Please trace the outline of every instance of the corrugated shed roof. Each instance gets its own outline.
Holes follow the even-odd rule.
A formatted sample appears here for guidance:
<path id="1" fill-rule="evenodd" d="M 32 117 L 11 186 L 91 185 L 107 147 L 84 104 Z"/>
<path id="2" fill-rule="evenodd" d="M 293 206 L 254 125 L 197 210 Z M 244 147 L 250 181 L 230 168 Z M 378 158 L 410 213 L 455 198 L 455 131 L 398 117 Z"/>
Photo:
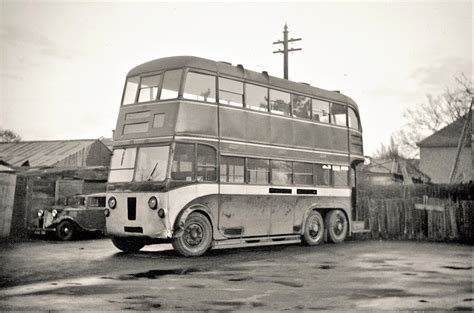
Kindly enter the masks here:
<path id="1" fill-rule="evenodd" d="M 381 175 L 399 175 L 403 176 L 402 170 L 401 166 L 400 161 L 391 159 L 372 159 L 369 165 L 364 166 L 364 171 L 374 174 Z M 418 165 L 420 160 L 416 159 L 405 159 L 405 166 L 408 174 L 413 178 L 417 178 L 423 180 L 429 181 L 430 180 L 429 176 L 419 170 Z"/>
<path id="2" fill-rule="evenodd" d="M 420 147 L 457 147 L 462 130 L 465 122 L 465 117 L 458 118 L 459 119 L 434 133 L 417 144 Z M 471 140 L 467 140 L 466 146 L 471 147 Z"/>
<path id="3" fill-rule="evenodd" d="M 0 143 L 0 159 L 8 163 L 13 166 L 21 166 L 24 162 L 28 161 L 30 166 L 52 166 L 56 163 L 66 158 L 71 155 L 76 153 L 87 147 L 97 141 L 96 139 L 87 139 L 85 140 L 66 140 L 44 141 L 24 141 L 16 143 Z"/>

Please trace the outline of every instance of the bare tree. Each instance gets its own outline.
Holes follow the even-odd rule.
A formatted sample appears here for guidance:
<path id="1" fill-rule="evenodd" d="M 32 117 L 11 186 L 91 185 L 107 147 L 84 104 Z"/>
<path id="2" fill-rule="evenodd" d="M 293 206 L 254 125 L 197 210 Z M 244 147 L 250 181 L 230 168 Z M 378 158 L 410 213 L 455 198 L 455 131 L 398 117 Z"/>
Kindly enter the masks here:
<path id="1" fill-rule="evenodd" d="M 450 90 L 448 87 L 443 94 L 437 96 L 427 95 L 427 101 L 414 108 L 409 108 L 404 112 L 404 116 L 406 123 L 403 128 L 393 135 L 394 140 L 399 146 L 401 152 L 405 155 L 413 158 L 419 154 L 418 148 L 416 144 L 428 136 L 451 123 L 464 116 L 468 113 L 473 93 L 472 81 L 463 74 L 455 78 L 457 85 L 456 90 Z"/>
<path id="2" fill-rule="evenodd" d="M 21 141 L 21 137 L 17 134 L 11 130 L 5 129 L 0 129 L 0 142 L 3 143 L 8 143 L 17 142 Z"/>
<path id="3" fill-rule="evenodd" d="M 391 136 L 389 145 L 385 145 L 382 143 L 378 149 L 374 152 L 373 157 L 377 159 L 388 159 L 395 160 L 400 158 L 404 158 L 403 154 L 400 151 L 399 146 L 395 141 L 393 136 Z"/>

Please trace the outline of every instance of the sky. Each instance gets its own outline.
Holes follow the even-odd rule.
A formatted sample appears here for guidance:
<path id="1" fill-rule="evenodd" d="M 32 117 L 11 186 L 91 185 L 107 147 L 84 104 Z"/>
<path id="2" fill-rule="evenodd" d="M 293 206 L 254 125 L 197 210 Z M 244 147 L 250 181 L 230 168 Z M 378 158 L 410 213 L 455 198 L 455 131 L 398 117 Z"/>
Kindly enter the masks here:
<path id="1" fill-rule="evenodd" d="M 436 95 L 455 85 L 454 77 L 462 73 L 472 78 L 473 7 L 471 1 L 344 1 L 278 2 L 187 2 L 25 1 L 0 1 L 1 25 L 0 128 L 13 130 L 25 140 L 82 139 L 111 137 L 117 118 L 126 74 L 133 67 L 150 60 L 174 55 L 191 55 L 243 65 L 247 70 L 266 71 L 272 76 L 283 77 L 283 56 L 271 53 L 281 47 L 271 44 L 282 39 L 283 25 L 287 23 L 291 37 L 303 39 L 291 45 L 304 50 L 290 54 L 289 75 L 291 80 L 330 90 L 339 90 L 358 102 L 364 133 L 364 151 L 369 156 L 383 143 L 388 143 L 392 133 L 404 126 L 403 111 L 426 101 L 426 94 Z"/>

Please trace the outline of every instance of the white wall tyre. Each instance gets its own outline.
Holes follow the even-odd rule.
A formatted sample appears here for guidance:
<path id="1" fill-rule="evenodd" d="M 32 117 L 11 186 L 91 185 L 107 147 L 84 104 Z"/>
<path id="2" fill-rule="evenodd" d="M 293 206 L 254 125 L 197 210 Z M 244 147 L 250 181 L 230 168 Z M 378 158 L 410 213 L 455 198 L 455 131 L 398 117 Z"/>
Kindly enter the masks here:
<path id="1" fill-rule="evenodd" d="M 305 221 L 304 228 L 304 232 L 302 237 L 302 241 L 307 245 L 311 246 L 318 245 L 322 243 L 324 238 L 324 221 L 321 215 L 317 210 L 310 212 Z"/>
<path id="2" fill-rule="evenodd" d="M 145 245 L 141 239 L 137 238 L 128 238 L 116 237 L 112 237 L 112 241 L 115 246 L 122 251 L 126 253 L 132 253 L 137 252 L 145 246 Z"/>
<path id="3" fill-rule="evenodd" d="M 211 223 L 209 221 L 204 215 L 198 212 L 193 212 L 186 219 L 182 235 L 179 237 L 173 239 L 172 244 L 174 249 L 179 253 L 187 257 L 194 257 L 203 255 L 211 246 L 213 236 Z"/>
<path id="4" fill-rule="evenodd" d="M 327 231 L 327 238 L 328 242 L 335 243 L 339 243 L 344 241 L 347 235 L 348 229 L 348 221 L 346 216 L 343 211 L 339 210 L 332 210 L 326 215 L 325 220 L 325 224 Z"/>

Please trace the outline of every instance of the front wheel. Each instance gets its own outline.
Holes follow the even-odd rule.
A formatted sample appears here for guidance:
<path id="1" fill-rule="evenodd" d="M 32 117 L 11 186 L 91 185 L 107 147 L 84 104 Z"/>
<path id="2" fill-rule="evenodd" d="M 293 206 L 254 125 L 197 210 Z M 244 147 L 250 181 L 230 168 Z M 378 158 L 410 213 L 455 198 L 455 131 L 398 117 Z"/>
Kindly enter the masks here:
<path id="1" fill-rule="evenodd" d="M 311 211 L 306 219 L 304 226 L 304 232 L 302 238 L 303 242 L 309 246 L 318 245 L 323 241 L 324 237 L 324 223 L 323 219 L 321 215 L 318 211 Z"/>
<path id="2" fill-rule="evenodd" d="M 75 234 L 75 226 L 71 221 L 65 220 L 61 222 L 60 222 L 56 228 L 56 236 L 59 240 L 66 241 L 71 240 Z"/>
<path id="3" fill-rule="evenodd" d="M 335 243 L 339 243 L 345 240 L 347 234 L 348 228 L 348 221 L 345 214 L 340 210 L 332 210 L 327 214 L 325 218 L 325 222 L 328 234 L 328 241 Z"/>
<path id="4" fill-rule="evenodd" d="M 141 239 L 135 238 L 130 238 L 112 237 L 112 241 L 115 246 L 122 251 L 126 253 L 130 253 L 137 252 L 142 248 L 145 246 L 145 245 Z"/>
<path id="5" fill-rule="evenodd" d="M 210 247 L 212 242 L 212 228 L 208 219 L 202 214 L 197 212 L 193 212 L 186 219 L 182 235 L 173 239 L 172 244 L 174 249 L 185 257 L 192 256 L 194 257 L 203 255 Z"/>

